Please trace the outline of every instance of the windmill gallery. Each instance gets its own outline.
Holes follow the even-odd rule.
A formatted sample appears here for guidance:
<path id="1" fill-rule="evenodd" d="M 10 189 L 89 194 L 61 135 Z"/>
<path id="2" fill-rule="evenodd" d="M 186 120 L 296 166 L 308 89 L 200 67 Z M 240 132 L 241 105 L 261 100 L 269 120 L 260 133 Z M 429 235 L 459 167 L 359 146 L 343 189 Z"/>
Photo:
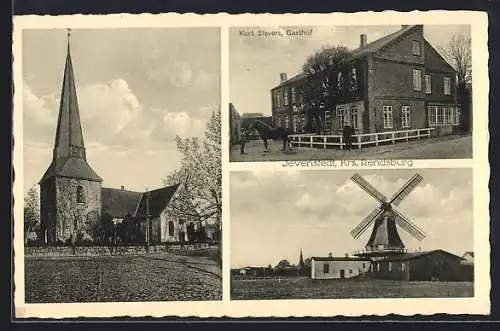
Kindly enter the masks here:
<path id="1" fill-rule="evenodd" d="M 389 199 L 358 174 L 354 174 L 350 179 L 380 204 L 367 215 L 350 233 L 356 240 L 373 225 L 372 232 L 364 249 L 354 253 L 354 256 L 334 257 L 330 255 L 326 257 L 311 257 L 311 279 L 324 279 L 349 278 L 370 276 L 371 278 L 410 281 L 468 281 L 473 279 L 473 265 L 463 263 L 464 259 L 451 253 L 438 249 L 428 251 L 408 252 L 398 232 L 398 227 L 404 230 L 417 240 L 421 241 L 426 237 L 426 233 L 395 208 L 424 180 L 420 173 L 413 176 Z"/>

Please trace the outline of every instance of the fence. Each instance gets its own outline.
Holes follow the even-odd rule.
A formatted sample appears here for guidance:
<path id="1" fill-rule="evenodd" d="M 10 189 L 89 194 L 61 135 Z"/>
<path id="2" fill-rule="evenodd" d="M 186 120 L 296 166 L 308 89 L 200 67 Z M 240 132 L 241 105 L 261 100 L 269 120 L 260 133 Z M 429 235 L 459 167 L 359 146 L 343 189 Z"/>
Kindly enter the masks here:
<path id="1" fill-rule="evenodd" d="M 114 255 L 128 255 L 152 253 L 164 253 L 171 252 L 177 255 L 189 255 L 196 251 L 209 250 L 219 247 L 213 244 L 204 243 L 202 244 L 169 244 L 145 246 L 133 245 L 135 246 L 62 246 L 51 246 L 25 247 L 24 252 L 26 256 L 40 257 L 45 256 L 91 256 Z"/>
<path id="2" fill-rule="evenodd" d="M 404 130 L 385 132 L 362 134 L 352 135 L 352 145 L 361 148 L 367 146 L 376 146 L 388 144 L 395 144 L 396 142 L 403 141 L 419 140 L 425 138 L 430 138 L 434 129 L 436 128 L 425 128 L 421 129 Z M 317 147 L 325 149 L 328 148 L 335 148 L 344 149 L 345 142 L 342 135 L 327 135 L 305 134 L 289 135 L 293 147 Z"/>

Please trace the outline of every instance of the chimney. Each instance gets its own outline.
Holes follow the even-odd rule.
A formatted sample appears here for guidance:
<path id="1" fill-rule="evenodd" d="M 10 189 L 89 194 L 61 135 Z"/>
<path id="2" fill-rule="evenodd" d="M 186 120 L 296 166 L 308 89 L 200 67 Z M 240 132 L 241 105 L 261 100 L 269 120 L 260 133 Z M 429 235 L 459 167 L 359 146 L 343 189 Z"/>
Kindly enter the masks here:
<path id="1" fill-rule="evenodd" d="M 345 258 L 348 258 L 349 256 L 349 254 L 347 253 L 345 253 Z"/>
<path id="2" fill-rule="evenodd" d="M 285 73 L 280 73 L 280 83 L 282 83 L 286 81 L 287 81 L 287 74 Z"/>
<path id="3" fill-rule="evenodd" d="M 405 29 L 409 27 L 411 25 L 401 25 L 401 29 Z"/>
<path id="4" fill-rule="evenodd" d="M 328 257 L 331 258 L 332 257 L 332 253 L 328 253 Z"/>
<path id="5" fill-rule="evenodd" d="M 361 34 L 360 37 L 360 48 L 364 48 L 367 44 L 367 35 L 365 34 Z"/>
<path id="6" fill-rule="evenodd" d="M 121 190 L 124 190 L 126 188 L 123 186 L 121 186 Z"/>

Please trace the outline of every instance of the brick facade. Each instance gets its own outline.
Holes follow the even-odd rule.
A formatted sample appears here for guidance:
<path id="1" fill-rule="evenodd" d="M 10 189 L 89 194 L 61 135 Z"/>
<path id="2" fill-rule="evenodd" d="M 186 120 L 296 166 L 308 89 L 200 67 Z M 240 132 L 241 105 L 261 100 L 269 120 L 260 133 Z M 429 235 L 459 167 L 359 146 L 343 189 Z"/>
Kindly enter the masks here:
<path id="1" fill-rule="evenodd" d="M 353 112 L 357 110 L 355 132 L 360 134 L 436 127 L 437 134 L 450 134 L 459 126 L 461 120 L 456 91 L 456 72 L 425 39 L 423 25 L 416 26 L 403 26 L 399 31 L 368 44 L 364 44 L 352 52 L 354 58 L 341 69 L 341 77 L 348 77 L 350 70 L 356 70 L 356 89 L 340 93 L 335 98 L 334 104 L 316 108 L 320 121 L 318 130 L 312 130 L 313 115 L 310 107 L 300 102 L 299 91 L 303 82 L 309 78 L 304 72 L 286 81 L 284 73 L 280 75 L 281 83 L 271 91 L 273 121 L 276 126 L 287 128 L 294 133 L 302 133 L 313 132 L 327 134 L 341 134 L 340 116 L 344 116 L 344 124 L 351 124 L 351 109 L 348 105 L 355 105 Z M 294 114 L 305 121 L 298 129 L 293 122 Z M 392 109 L 391 116 L 387 115 L 384 123 L 384 110 Z M 338 112 L 339 105 L 346 109 L 346 113 Z M 366 40 L 366 35 L 361 35 L 361 41 Z M 295 98 L 292 98 L 292 91 L 295 91 Z M 425 83 L 430 81 L 430 87 Z"/>

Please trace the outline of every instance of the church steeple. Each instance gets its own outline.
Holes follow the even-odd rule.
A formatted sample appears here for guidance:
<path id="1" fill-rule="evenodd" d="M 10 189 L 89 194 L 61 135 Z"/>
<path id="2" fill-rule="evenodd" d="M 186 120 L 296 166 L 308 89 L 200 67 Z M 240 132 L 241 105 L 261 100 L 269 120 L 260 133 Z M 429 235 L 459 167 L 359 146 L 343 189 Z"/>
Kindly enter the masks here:
<path id="1" fill-rule="evenodd" d="M 305 264 L 304 263 L 302 251 L 302 248 L 300 251 L 299 263 L 298 264 L 299 268 L 304 268 Z"/>
<path id="2" fill-rule="evenodd" d="M 50 166 L 42 177 L 41 182 L 53 177 L 58 176 L 69 178 L 83 179 L 102 182 L 102 180 L 86 162 L 86 153 L 82 131 L 76 90 L 74 73 L 71 56 L 70 43 L 70 29 L 68 29 L 67 52 L 61 93 L 61 97 L 53 153 L 53 159 Z"/>
<path id="3" fill-rule="evenodd" d="M 80 119 L 73 67 L 72 63 L 70 47 L 70 29 L 68 29 L 67 50 L 60 104 L 59 111 L 53 156 L 54 160 L 63 157 L 78 157 L 86 160 L 86 156 L 84 143 Z"/>

